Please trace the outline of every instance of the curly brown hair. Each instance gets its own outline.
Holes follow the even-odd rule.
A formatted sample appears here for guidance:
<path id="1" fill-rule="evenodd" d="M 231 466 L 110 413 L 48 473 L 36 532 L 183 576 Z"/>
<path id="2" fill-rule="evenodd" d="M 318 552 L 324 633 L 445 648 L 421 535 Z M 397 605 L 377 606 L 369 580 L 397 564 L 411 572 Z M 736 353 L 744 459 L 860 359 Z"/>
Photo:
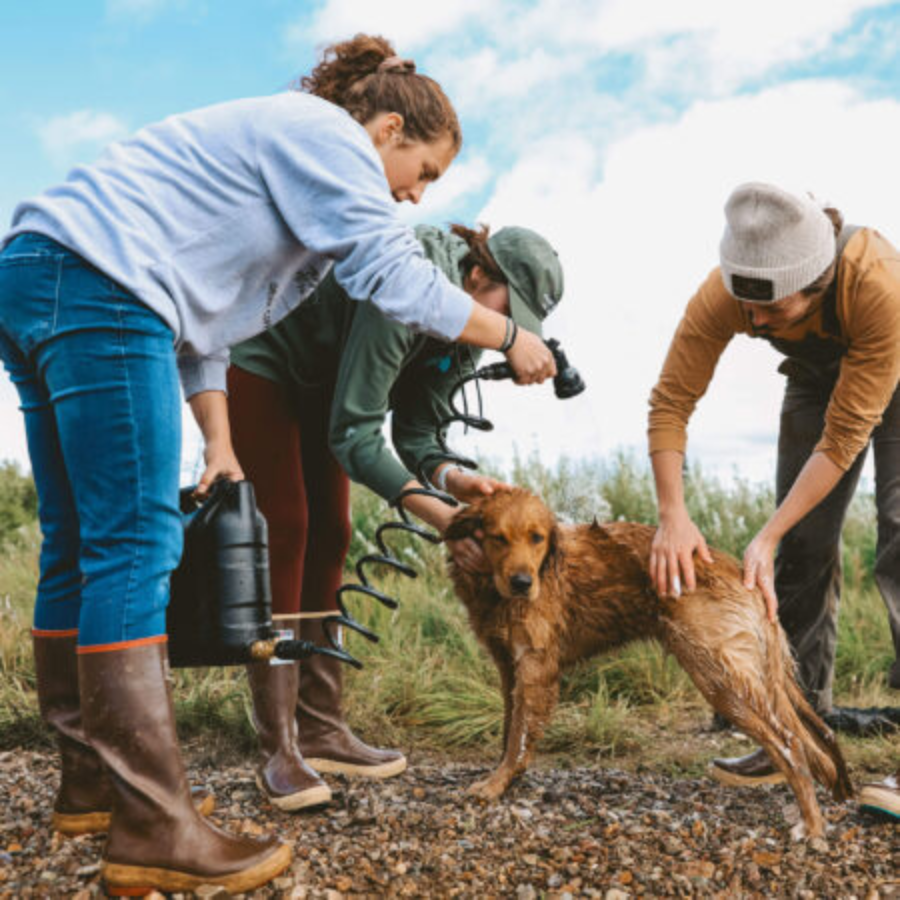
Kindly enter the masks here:
<path id="1" fill-rule="evenodd" d="M 807 297 L 813 297 L 827 290 L 835 276 L 837 268 L 837 257 L 829 266 L 811 283 L 801 290 L 801 294 Z M 827 207 L 822 210 L 832 223 L 836 238 L 840 235 L 844 222 L 843 216 L 838 209 Z"/>
<path id="2" fill-rule="evenodd" d="M 462 144 L 462 134 L 457 115 L 451 103 L 437 82 L 415 71 L 415 64 L 409 60 L 400 60 L 391 44 L 383 37 L 358 34 L 352 39 L 331 45 L 324 50 L 321 61 L 310 74 L 300 79 L 299 89 L 320 97 L 342 107 L 358 122 L 365 124 L 381 112 L 396 112 L 404 118 L 403 134 L 408 140 L 432 143 L 446 136 L 450 137 L 454 153 L 458 152 Z"/>
<path id="3" fill-rule="evenodd" d="M 468 277 L 471 271 L 476 265 L 480 267 L 491 281 L 498 284 L 507 284 L 508 280 L 494 258 L 488 246 L 488 240 L 490 233 L 489 226 L 481 224 L 477 231 L 460 224 L 451 224 L 450 229 L 451 233 L 463 239 L 469 247 L 469 253 L 462 259 L 461 264 L 464 278 Z"/>

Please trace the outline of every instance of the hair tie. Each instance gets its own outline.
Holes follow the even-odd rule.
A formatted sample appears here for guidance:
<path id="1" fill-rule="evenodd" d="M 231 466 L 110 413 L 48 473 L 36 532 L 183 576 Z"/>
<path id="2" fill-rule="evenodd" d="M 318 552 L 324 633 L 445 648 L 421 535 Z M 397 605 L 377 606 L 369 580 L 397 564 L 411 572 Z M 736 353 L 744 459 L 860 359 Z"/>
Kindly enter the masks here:
<path id="1" fill-rule="evenodd" d="M 396 72 L 402 74 L 415 74 L 416 70 L 416 66 L 414 61 L 410 59 L 404 59 L 396 55 L 385 58 L 379 65 L 376 71 L 380 73 L 385 72 Z"/>

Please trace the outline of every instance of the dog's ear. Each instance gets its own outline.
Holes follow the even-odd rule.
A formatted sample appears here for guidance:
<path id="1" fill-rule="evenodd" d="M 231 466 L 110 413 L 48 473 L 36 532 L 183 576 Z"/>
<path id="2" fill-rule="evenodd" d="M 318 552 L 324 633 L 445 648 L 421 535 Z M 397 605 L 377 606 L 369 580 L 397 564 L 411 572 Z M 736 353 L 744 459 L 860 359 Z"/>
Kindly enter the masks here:
<path id="1" fill-rule="evenodd" d="M 474 538 L 477 531 L 483 528 L 483 517 L 480 509 L 473 505 L 465 507 L 458 511 L 450 523 L 444 535 L 444 540 L 460 540 L 466 538 Z"/>
<path id="2" fill-rule="evenodd" d="M 554 520 L 553 525 L 548 536 L 548 546 L 547 553 L 541 565 L 541 575 L 543 576 L 548 573 L 558 574 L 562 558 L 561 537 L 559 524 Z"/>

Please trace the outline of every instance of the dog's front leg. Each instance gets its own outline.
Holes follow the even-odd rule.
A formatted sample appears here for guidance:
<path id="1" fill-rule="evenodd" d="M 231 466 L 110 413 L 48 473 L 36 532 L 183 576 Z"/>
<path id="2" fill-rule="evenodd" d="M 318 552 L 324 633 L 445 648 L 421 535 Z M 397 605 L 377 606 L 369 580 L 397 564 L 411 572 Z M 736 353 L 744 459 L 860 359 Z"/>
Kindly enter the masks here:
<path id="1" fill-rule="evenodd" d="M 513 659 L 506 642 L 493 639 L 486 644 L 497 668 L 500 678 L 504 710 L 501 752 L 501 759 L 505 752 L 507 746 L 513 707 L 513 694 L 515 686 L 515 671 Z"/>
<path id="2" fill-rule="evenodd" d="M 558 698 L 559 671 L 556 659 L 545 652 L 526 651 L 514 662 L 514 686 L 512 694 L 512 711 L 503 757 L 499 766 L 488 778 L 478 781 L 469 788 L 469 793 L 486 800 L 494 800 L 500 797 L 516 777 L 525 771 L 532 757 L 534 748 L 551 717 Z"/>

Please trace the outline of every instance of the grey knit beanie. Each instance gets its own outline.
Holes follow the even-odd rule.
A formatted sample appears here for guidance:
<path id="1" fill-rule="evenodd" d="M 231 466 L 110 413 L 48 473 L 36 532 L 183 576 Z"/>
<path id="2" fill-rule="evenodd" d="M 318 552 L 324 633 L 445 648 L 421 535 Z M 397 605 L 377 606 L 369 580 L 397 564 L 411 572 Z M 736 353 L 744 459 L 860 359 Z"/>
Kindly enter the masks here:
<path id="1" fill-rule="evenodd" d="M 836 249 L 834 230 L 831 220 L 811 198 L 794 195 L 772 185 L 761 183 L 746 183 L 734 189 L 725 206 L 727 224 L 720 245 L 720 267 L 725 286 L 736 299 L 757 302 L 774 302 L 805 288 L 819 277 L 834 260 Z"/>

